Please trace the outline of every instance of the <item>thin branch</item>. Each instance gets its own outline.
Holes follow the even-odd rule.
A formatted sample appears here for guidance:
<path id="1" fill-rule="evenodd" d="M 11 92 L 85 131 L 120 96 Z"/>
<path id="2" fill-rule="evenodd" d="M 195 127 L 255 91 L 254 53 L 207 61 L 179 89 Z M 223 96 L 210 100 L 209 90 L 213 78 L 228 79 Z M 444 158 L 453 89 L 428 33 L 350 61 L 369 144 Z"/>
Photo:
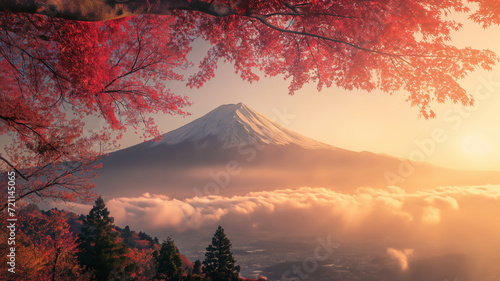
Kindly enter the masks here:
<path id="1" fill-rule="evenodd" d="M 352 19 L 358 19 L 362 17 L 360 17 L 348 16 L 336 14 L 318 12 L 312 13 L 308 13 L 288 12 L 275 12 L 273 13 L 260 15 L 267 18 L 274 16 L 328 16 L 341 18 Z"/>
<path id="2" fill-rule="evenodd" d="M 280 32 L 306 36 L 321 39 L 328 41 L 346 45 L 364 51 L 381 55 L 395 57 L 404 60 L 404 57 L 437 57 L 435 56 L 422 55 L 406 54 L 401 54 L 389 53 L 371 49 L 359 46 L 352 43 L 316 34 L 305 32 L 293 30 L 284 29 L 274 25 L 268 22 L 264 16 L 260 15 L 252 15 L 248 17 L 250 17 L 258 20 L 265 25 Z M 455 56 L 441 56 L 444 57 L 457 57 Z"/>
<path id="3" fill-rule="evenodd" d="M 9 166 L 18 174 L 25 180 L 28 181 L 28 179 L 13 165 L 6 159 L 0 155 L 0 160 L 2 160 Z"/>

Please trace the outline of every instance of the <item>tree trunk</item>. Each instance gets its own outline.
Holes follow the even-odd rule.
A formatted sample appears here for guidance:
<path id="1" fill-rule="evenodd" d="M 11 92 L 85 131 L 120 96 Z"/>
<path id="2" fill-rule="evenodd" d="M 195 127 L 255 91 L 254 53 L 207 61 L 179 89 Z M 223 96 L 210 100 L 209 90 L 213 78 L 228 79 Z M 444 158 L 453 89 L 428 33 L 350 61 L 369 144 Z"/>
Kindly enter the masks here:
<path id="1" fill-rule="evenodd" d="M 57 249 L 55 256 L 54 265 L 52 271 L 52 281 L 56 281 L 56 275 L 57 271 L 56 273 L 58 259 L 60 254 L 60 249 Z"/>
<path id="2" fill-rule="evenodd" d="M 173 10 L 186 10 L 197 11 L 215 16 L 227 16 L 237 13 L 232 7 L 215 1 L 209 3 L 199 0 L 2 0 L 0 3 L 0 11 L 6 11 L 16 13 L 26 13 L 47 15 L 53 17 L 83 21 L 103 21 L 138 15 L 147 14 L 168 15 Z"/>

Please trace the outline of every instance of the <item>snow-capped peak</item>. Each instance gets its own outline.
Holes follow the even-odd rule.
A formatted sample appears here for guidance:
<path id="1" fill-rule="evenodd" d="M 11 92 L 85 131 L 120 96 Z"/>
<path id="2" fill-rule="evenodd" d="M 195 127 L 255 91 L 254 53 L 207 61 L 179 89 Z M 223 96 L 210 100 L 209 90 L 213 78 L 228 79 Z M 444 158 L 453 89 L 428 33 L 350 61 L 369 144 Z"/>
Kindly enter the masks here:
<path id="1" fill-rule="evenodd" d="M 248 143 L 253 143 L 279 145 L 295 144 L 307 148 L 333 148 L 333 147 L 306 137 L 287 129 L 254 110 L 242 103 L 232 104 L 222 105 L 203 116 L 183 126 L 164 135 L 159 143 L 171 144 L 175 144 L 187 141 L 199 141 L 209 137 L 215 137 L 226 148 L 233 147 Z"/>

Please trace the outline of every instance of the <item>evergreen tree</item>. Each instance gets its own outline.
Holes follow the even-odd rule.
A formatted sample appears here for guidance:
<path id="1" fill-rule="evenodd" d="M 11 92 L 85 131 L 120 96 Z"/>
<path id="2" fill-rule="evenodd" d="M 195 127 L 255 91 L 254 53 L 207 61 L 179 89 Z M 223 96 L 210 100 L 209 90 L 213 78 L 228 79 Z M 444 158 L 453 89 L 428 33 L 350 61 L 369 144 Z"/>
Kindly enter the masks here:
<path id="1" fill-rule="evenodd" d="M 196 260 L 193 265 L 193 268 L 192 273 L 196 275 L 201 275 L 202 273 L 202 265 L 200 260 Z"/>
<path id="2" fill-rule="evenodd" d="M 118 233 L 113 230 L 113 218 L 109 216 L 109 212 L 105 206 L 103 199 L 100 196 L 95 202 L 94 206 L 83 222 L 83 226 L 79 235 L 79 251 L 78 258 L 81 264 L 85 266 L 89 270 L 93 270 L 95 275 L 95 279 L 100 281 L 113 280 L 123 273 L 127 260 L 127 250 L 126 246 L 118 242 Z"/>
<path id="3" fill-rule="evenodd" d="M 154 242 L 153 238 L 149 235 L 141 231 L 140 231 L 138 235 L 141 240 L 146 240 L 150 242 Z"/>
<path id="4" fill-rule="evenodd" d="M 239 275 L 240 267 L 235 265 L 235 261 L 232 254 L 230 240 L 226 236 L 222 227 L 219 226 L 212 239 L 212 244 L 206 248 L 205 260 L 203 262 L 203 271 L 208 280 L 215 281 L 234 281 L 239 280 Z"/>
<path id="5" fill-rule="evenodd" d="M 136 247 L 135 246 L 135 241 L 133 238 L 133 234 L 128 225 L 121 231 L 121 235 L 120 235 L 123 240 L 123 243 L 132 248 Z"/>
<path id="6" fill-rule="evenodd" d="M 194 275 L 189 273 L 188 275 L 187 273 L 187 275 L 183 281 L 200 281 L 205 280 L 202 276 L 198 275 Z"/>
<path id="7" fill-rule="evenodd" d="M 157 273 L 157 278 L 162 279 L 176 281 L 181 280 L 183 275 L 184 271 L 182 267 L 182 261 L 178 250 L 174 242 L 171 237 L 168 237 L 166 241 L 163 242 L 158 256 Z"/>

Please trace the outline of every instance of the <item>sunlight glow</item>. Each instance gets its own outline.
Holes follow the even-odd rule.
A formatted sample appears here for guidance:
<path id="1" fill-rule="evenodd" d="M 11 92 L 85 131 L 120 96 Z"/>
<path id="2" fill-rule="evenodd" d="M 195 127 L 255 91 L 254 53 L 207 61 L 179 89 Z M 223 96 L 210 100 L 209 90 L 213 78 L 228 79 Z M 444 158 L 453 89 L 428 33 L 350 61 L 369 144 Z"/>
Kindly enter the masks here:
<path id="1" fill-rule="evenodd" d="M 462 149 L 464 154 L 468 156 L 476 157 L 480 157 L 488 155 L 488 153 L 490 150 L 488 142 L 482 137 L 477 135 L 471 135 L 467 137 L 462 141 Z"/>

